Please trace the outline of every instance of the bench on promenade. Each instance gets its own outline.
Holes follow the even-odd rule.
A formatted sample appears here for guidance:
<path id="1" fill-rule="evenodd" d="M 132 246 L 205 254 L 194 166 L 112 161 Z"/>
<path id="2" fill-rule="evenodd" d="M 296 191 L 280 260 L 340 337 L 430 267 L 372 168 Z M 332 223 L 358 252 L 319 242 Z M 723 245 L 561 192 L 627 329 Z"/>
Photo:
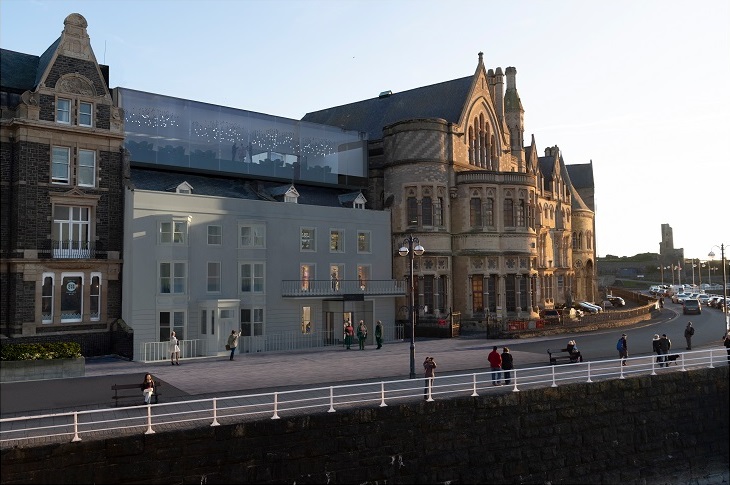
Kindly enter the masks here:
<path id="1" fill-rule="evenodd" d="M 115 384 L 110 387 L 114 392 L 113 399 L 116 407 L 119 405 L 119 401 L 127 399 L 140 401 L 144 402 L 144 397 L 142 393 L 142 384 Z M 154 380 L 154 392 L 151 397 L 156 405 L 161 394 L 160 388 L 163 386 L 161 382 Z"/>
<path id="2" fill-rule="evenodd" d="M 549 356 L 549 361 L 550 365 L 555 365 L 559 363 L 576 363 L 580 361 L 580 354 L 569 353 L 567 349 L 562 349 L 553 351 L 550 349 L 546 349 Z"/>

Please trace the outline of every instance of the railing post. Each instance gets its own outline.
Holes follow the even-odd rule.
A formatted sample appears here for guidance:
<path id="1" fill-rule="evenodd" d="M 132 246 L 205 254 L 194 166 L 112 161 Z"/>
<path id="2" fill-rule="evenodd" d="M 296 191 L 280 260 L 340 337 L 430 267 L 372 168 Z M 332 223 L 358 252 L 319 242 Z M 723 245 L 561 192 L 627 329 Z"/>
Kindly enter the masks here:
<path id="1" fill-rule="evenodd" d="M 432 388 L 435 381 L 435 377 L 429 377 L 425 379 L 427 379 L 428 389 L 428 396 L 426 401 L 429 402 L 433 402 L 434 400 L 432 397 Z"/>
<path id="2" fill-rule="evenodd" d="M 330 386 L 329 391 L 330 389 L 330 407 L 328 411 L 328 413 L 331 413 L 336 412 L 334 408 L 333 388 L 333 386 Z"/>
<path id="3" fill-rule="evenodd" d="M 657 375 L 655 368 L 656 360 L 656 358 L 654 357 L 652 357 L 652 370 L 651 375 Z"/>
<path id="4" fill-rule="evenodd" d="M 713 353 L 714 353 L 712 349 L 709 350 L 710 354 L 710 361 L 709 368 L 714 368 L 713 361 Z"/>
<path id="5" fill-rule="evenodd" d="M 514 383 L 513 392 L 519 392 L 519 390 L 517 386 L 517 370 L 515 369 L 514 368 L 511 372 L 513 373 Z"/>
<path id="6" fill-rule="evenodd" d="M 473 397 L 477 397 L 478 396 L 476 384 L 476 373 L 474 373 L 473 376 L 473 392 L 471 396 Z"/>
<path id="7" fill-rule="evenodd" d="M 74 411 L 74 436 L 71 441 L 74 442 L 81 441 L 81 439 L 78 434 L 78 413 Z"/>
<path id="8" fill-rule="evenodd" d="M 278 392 L 275 392 L 274 395 L 274 413 L 271 419 L 280 419 L 278 415 Z"/>
<path id="9" fill-rule="evenodd" d="M 556 388 L 554 387 L 558 387 L 556 383 L 555 374 L 555 365 L 553 365 L 551 366 L 552 378 L 552 383 L 551 387 Z"/>
<path id="10" fill-rule="evenodd" d="M 146 434 L 153 434 L 156 432 L 152 429 L 151 408 L 151 403 L 147 403 L 147 421 L 148 427 L 145 433 Z"/>
<path id="11" fill-rule="evenodd" d="M 380 407 L 387 407 L 387 405 L 385 402 L 385 395 L 384 382 L 381 381 L 381 402 Z"/>
<path id="12" fill-rule="evenodd" d="M 681 367 L 680 371 L 685 372 L 686 372 L 685 363 L 685 353 L 682 353 L 681 356 L 682 367 Z"/>
<path id="13" fill-rule="evenodd" d="M 589 361 L 587 364 L 587 370 L 588 378 L 586 382 L 588 383 L 592 383 L 593 382 L 591 378 L 591 364 Z"/>
<path id="14" fill-rule="evenodd" d="M 219 422 L 217 420 L 217 398 L 213 398 L 213 421 L 210 426 L 219 426 Z"/>
<path id="15" fill-rule="evenodd" d="M 620 375 L 619 379 L 625 379 L 625 377 L 623 371 L 623 367 L 624 367 L 622 359 L 619 359 Z"/>

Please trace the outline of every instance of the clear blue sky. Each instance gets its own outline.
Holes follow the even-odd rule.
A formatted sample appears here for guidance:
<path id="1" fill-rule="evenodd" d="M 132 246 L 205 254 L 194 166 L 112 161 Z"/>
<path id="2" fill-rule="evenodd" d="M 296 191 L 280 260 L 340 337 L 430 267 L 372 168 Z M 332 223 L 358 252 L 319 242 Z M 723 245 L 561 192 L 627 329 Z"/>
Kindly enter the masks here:
<path id="1" fill-rule="evenodd" d="M 596 190 L 598 254 L 626 256 L 659 250 L 662 222 L 673 226 L 675 247 L 684 247 L 687 257 L 706 258 L 713 245 L 730 244 L 730 155 L 726 145 L 730 129 L 730 0 L 589 0 L 437 1 L 429 0 L 229 1 L 4 0 L 0 2 L 0 47 L 39 56 L 61 33 L 65 16 L 76 11 L 86 18 L 93 48 L 99 62 L 110 66 L 111 87 L 119 86 L 297 119 L 308 112 L 375 97 L 383 90 L 398 92 L 474 74 L 480 50 L 488 68 L 516 66 L 517 86 L 525 109 L 526 141 L 534 133 L 540 154 L 548 146 L 559 145 L 567 164 L 593 162 Z M 708 211 L 723 208 L 724 215 L 711 216 Z"/>

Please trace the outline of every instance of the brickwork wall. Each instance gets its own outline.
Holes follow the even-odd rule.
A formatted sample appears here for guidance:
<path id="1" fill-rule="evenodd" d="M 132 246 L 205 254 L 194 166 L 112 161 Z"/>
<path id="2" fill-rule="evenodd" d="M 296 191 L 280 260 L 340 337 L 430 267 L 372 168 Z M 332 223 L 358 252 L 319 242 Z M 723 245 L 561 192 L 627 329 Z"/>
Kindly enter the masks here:
<path id="1" fill-rule="evenodd" d="M 94 62 L 83 60 L 61 55 L 59 55 L 53 65 L 45 81 L 47 87 L 54 88 L 59 79 L 64 75 L 68 73 L 77 73 L 85 77 L 93 83 L 97 96 L 102 95 L 106 93 L 106 85 L 99 73 L 97 66 Z"/>
<path id="2" fill-rule="evenodd" d="M 727 481 L 729 422 L 728 366 L 716 368 L 532 390 L 491 396 L 439 399 L 433 403 L 417 402 L 295 417 L 209 427 L 208 423 L 149 435 L 139 432 L 129 437 L 88 439 L 75 443 L 9 447 L 2 450 L 1 483 L 295 483 L 626 483 L 689 483 L 716 472 Z"/>

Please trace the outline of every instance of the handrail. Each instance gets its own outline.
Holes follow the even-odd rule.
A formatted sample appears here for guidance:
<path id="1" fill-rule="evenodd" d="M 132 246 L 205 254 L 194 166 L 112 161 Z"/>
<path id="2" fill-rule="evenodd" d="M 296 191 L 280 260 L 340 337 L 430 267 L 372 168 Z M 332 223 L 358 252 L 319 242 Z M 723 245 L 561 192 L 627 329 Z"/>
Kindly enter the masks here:
<path id="1" fill-rule="evenodd" d="M 201 423 L 217 427 L 221 422 L 245 419 L 278 419 L 283 415 L 296 415 L 326 411 L 331 413 L 341 409 L 366 406 L 387 406 L 390 402 L 423 400 L 430 402 L 435 398 L 482 395 L 506 389 L 514 393 L 526 388 L 557 387 L 562 384 L 579 382 L 590 383 L 600 380 L 621 379 L 634 375 L 654 375 L 674 371 L 685 372 L 689 369 L 704 367 L 713 368 L 719 360 L 725 360 L 725 348 L 720 347 L 679 353 L 677 360 L 668 367 L 659 367 L 656 355 L 626 358 L 628 366 L 621 366 L 621 359 L 574 363 L 557 366 L 551 365 L 511 370 L 511 383 L 507 386 L 493 386 L 491 371 L 437 376 L 433 378 L 431 388 L 424 387 L 424 378 L 385 381 L 381 380 L 349 384 L 190 400 L 155 404 L 16 417 L 0 419 L 0 446 L 4 447 L 21 440 L 70 439 L 77 442 L 94 433 L 123 435 L 142 431 L 149 434 L 183 424 L 191 426 Z"/>

